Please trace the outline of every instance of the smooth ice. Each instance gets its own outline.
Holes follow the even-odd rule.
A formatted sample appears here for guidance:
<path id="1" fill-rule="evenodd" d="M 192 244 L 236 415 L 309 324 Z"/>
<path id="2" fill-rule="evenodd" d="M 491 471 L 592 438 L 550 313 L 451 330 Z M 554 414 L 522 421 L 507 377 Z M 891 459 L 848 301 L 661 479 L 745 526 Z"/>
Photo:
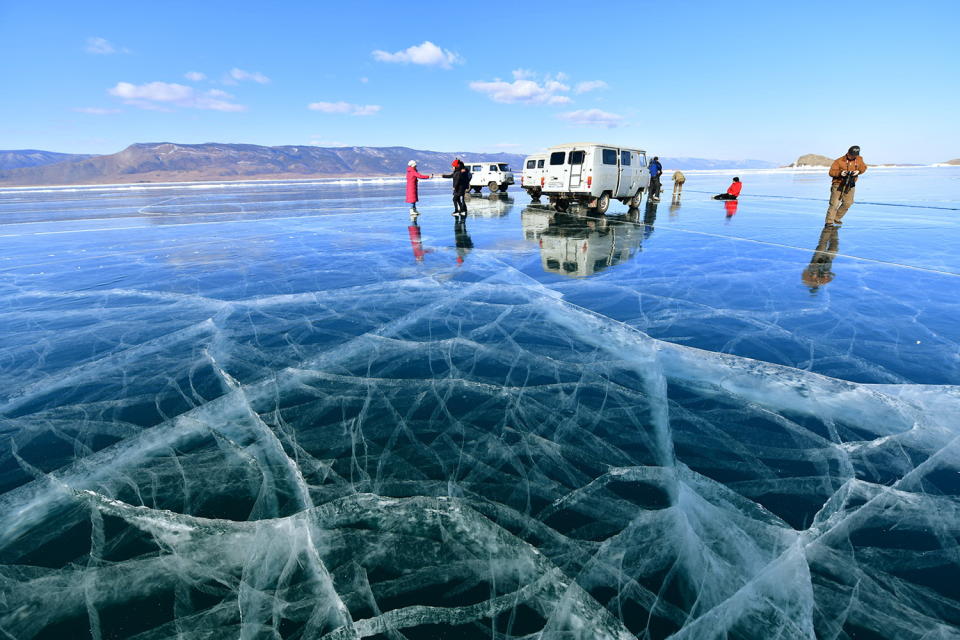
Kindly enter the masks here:
<path id="1" fill-rule="evenodd" d="M 874 169 L 864 176 L 842 230 L 822 230 L 827 180 L 819 173 L 743 172 L 744 196 L 734 205 L 711 201 L 733 174 L 691 172 L 680 205 L 612 206 L 607 216 L 559 214 L 513 188 L 507 196 L 471 197 L 465 224 L 453 221 L 447 181 L 423 184 L 420 220 L 411 224 L 398 180 L 0 189 L 0 638 L 528 639 L 659 638 L 957 638 L 960 630 L 960 168 Z"/>

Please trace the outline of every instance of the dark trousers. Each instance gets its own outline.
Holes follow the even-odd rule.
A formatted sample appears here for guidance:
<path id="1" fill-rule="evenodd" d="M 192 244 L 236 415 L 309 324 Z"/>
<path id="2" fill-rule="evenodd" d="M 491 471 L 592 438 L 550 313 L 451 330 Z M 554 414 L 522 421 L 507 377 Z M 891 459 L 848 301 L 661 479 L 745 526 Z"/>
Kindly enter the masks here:
<path id="1" fill-rule="evenodd" d="M 652 176 L 649 189 L 649 197 L 660 198 L 661 184 L 660 176 Z"/>
<path id="2" fill-rule="evenodd" d="M 724 193 L 713 196 L 713 199 L 720 200 L 736 200 L 737 196 L 728 193 Z"/>
<path id="3" fill-rule="evenodd" d="M 454 210 L 456 212 L 467 213 L 467 207 L 465 203 L 464 196 L 464 192 L 459 192 L 455 191 L 453 194 L 453 198 Z"/>

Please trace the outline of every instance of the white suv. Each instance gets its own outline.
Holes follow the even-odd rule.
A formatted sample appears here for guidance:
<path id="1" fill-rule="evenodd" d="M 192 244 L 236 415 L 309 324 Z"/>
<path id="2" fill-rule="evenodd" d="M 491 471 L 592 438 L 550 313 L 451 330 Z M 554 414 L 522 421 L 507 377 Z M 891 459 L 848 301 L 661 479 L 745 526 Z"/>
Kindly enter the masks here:
<path id="1" fill-rule="evenodd" d="M 469 166 L 471 173 L 470 186 L 475 193 L 480 193 L 483 186 L 487 186 L 492 193 L 506 192 L 509 185 L 514 184 L 514 176 L 507 163 L 485 162 L 477 162 L 473 163 L 464 161 L 464 164 Z"/>

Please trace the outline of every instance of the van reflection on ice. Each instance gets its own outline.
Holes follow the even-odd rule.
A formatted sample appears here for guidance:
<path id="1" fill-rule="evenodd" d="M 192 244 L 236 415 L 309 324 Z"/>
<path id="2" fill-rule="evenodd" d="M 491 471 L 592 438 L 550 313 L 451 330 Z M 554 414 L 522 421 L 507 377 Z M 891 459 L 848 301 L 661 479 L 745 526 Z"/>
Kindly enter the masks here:
<path id="1" fill-rule="evenodd" d="M 486 196 L 467 193 L 468 216 L 475 217 L 486 217 L 490 218 L 503 217 L 509 214 L 513 207 L 515 201 L 514 198 L 502 193 L 493 193 Z"/>
<path id="2" fill-rule="evenodd" d="M 585 277 L 630 259 L 640 251 L 646 225 L 637 224 L 639 212 L 632 208 L 627 214 L 614 216 L 591 213 L 584 215 L 575 215 L 553 211 L 551 206 L 529 205 L 521 214 L 522 226 L 525 238 L 539 241 L 542 268 L 546 271 L 573 277 Z"/>

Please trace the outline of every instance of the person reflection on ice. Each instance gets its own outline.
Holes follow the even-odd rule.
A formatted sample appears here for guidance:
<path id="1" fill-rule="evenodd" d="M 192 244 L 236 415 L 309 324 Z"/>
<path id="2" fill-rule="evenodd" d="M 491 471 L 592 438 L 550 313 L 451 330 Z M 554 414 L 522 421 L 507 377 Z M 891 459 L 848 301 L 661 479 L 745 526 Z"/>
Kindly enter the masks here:
<path id="1" fill-rule="evenodd" d="M 825 227 L 821 232 L 818 244 L 809 264 L 803 272 L 801 278 L 803 283 L 810 288 L 810 294 L 816 294 L 821 286 L 826 285 L 834 279 L 835 275 L 831 270 L 833 261 L 839 248 L 838 229 L 834 227 Z"/>
<path id="2" fill-rule="evenodd" d="M 456 261 L 458 265 L 462 265 L 470 252 L 473 248 L 473 243 L 467 230 L 465 216 L 461 216 L 456 219 L 454 228 L 457 257 Z"/>
<path id="3" fill-rule="evenodd" d="M 658 206 L 657 201 L 651 201 L 648 197 L 643 221 L 644 227 L 643 237 L 645 239 L 651 236 L 654 230 L 654 224 L 656 220 Z"/>
<path id="4" fill-rule="evenodd" d="M 727 200 L 724 202 L 725 212 L 725 217 L 728 222 L 736 213 L 738 208 L 739 202 L 736 200 Z"/>
<path id="5" fill-rule="evenodd" d="M 429 250 L 425 250 L 423 246 L 420 226 L 414 217 L 408 227 L 408 232 L 414 257 L 417 262 L 423 262 L 425 254 L 430 252 Z"/>

